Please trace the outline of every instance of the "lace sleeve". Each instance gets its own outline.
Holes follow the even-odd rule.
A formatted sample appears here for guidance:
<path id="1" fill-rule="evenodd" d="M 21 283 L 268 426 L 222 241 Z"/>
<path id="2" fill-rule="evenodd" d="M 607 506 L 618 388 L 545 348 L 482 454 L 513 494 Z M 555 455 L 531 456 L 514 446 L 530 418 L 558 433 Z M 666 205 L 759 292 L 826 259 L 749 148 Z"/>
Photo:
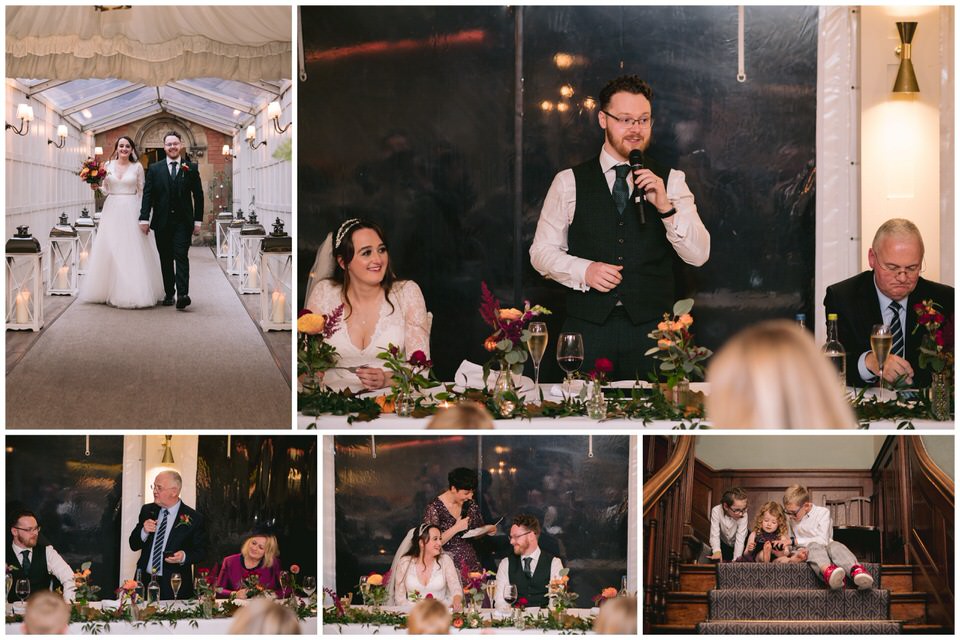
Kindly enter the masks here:
<path id="1" fill-rule="evenodd" d="M 391 578 L 393 585 L 393 602 L 390 604 L 399 605 L 407 604 L 407 593 L 405 585 L 406 575 L 410 565 L 411 557 L 403 557 L 400 561 L 396 568 L 396 570 Z"/>
<path id="2" fill-rule="evenodd" d="M 444 553 L 440 556 L 441 560 L 441 566 L 447 590 L 451 599 L 459 595 L 462 597 L 463 591 L 459 576 L 452 558 L 449 554 Z"/>
<path id="3" fill-rule="evenodd" d="M 328 314 L 341 304 L 340 295 L 340 286 L 330 280 L 321 280 L 315 285 L 310 293 L 309 299 L 305 301 L 304 307 L 315 313 Z"/>
<path id="4" fill-rule="evenodd" d="M 103 166 L 106 172 L 98 188 L 101 194 L 105 196 L 109 195 L 108 181 L 108 177 L 112 174 L 113 170 L 113 161 L 106 161 Z"/>
<path id="5" fill-rule="evenodd" d="M 136 170 L 137 184 L 137 195 L 142 197 L 144 189 L 145 179 L 145 173 L 142 165 L 137 161 L 135 172 Z"/>
<path id="6" fill-rule="evenodd" d="M 430 358 L 430 322 L 422 293 L 418 285 L 412 281 L 403 281 L 397 289 L 397 298 L 404 320 L 404 350 L 408 355 L 420 349 Z"/>

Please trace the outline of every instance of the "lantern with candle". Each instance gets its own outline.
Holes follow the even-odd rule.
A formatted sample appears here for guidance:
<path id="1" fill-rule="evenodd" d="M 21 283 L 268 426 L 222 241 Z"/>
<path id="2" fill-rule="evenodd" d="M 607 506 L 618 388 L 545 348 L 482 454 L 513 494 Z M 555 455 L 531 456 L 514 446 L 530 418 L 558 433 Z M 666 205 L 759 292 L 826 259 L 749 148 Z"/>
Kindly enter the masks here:
<path id="1" fill-rule="evenodd" d="M 273 232 L 261 241 L 260 264 L 260 288 L 261 326 L 264 331 L 277 330 L 292 330 L 292 239 L 283 231 L 284 223 L 278 217 L 273 226 Z"/>
<path id="2" fill-rule="evenodd" d="M 87 270 L 87 265 L 97 232 L 97 226 L 95 221 L 90 215 L 88 209 L 84 207 L 74 225 L 78 235 L 78 266 L 77 271 L 79 275 L 84 275 Z"/>
<path id="3" fill-rule="evenodd" d="M 216 215 L 215 225 L 216 241 L 216 257 L 219 259 L 226 259 L 229 255 L 229 226 L 234 218 L 233 212 L 223 211 Z"/>
<path id="4" fill-rule="evenodd" d="M 70 224 L 66 213 L 62 213 L 57 224 L 50 230 L 50 267 L 47 291 L 50 295 L 76 295 L 78 291 L 78 278 L 77 267 L 79 239 L 76 229 Z"/>
<path id="5" fill-rule="evenodd" d="M 227 225 L 228 244 L 227 265 L 226 270 L 229 275 L 239 276 L 242 270 L 240 239 L 240 233 L 245 222 L 242 209 L 237 211 L 236 217 Z"/>
<path id="6" fill-rule="evenodd" d="M 240 276 L 239 290 L 241 294 L 251 294 L 260 293 L 260 254 L 261 244 L 267 233 L 257 219 L 255 211 L 251 211 L 249 218 L 240 230 L 240 260 L 242 268 Z"/>
<path id="7" fill-rule="evenodd" d="M 31 235 L 27 226 L 19 226 L 16 233 L 6 244 L 6 279 L 7 283 L 6 324 L 8 330 L 28 330 L 39 331 L 43 324 L 43 254 L 39 242 Z"/>

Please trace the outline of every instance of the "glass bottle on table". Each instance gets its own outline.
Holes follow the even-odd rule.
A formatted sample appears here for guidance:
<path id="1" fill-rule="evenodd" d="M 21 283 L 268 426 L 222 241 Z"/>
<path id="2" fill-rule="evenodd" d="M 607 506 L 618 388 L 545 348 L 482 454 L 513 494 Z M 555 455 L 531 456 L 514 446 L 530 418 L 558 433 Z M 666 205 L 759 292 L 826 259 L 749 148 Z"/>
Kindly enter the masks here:
<path id="1" fill-rule="evenodd" d="M 539 375 L 540 365 L 548 343 L 548 330 L 545 322 L 536 321 L 529 324 L 527 329 L 530 334 L 527 343 L 527 347 L 534 365 L 535 375 L 535 390 L 539 393 Z"/>
<path id="2" fill-rule="evenodd" d="M 846 353 L 845 349 L 838 339 L 838 314 L 834 313 L 827 314 L 827 338 L 821 350 L 837 371 L 841 382 L 841 388 L 846 388 Z"/>
<path id="3" fill-rule="evenodd" d="M 138 568 L 135 574 L 135 594 L 138 600 L 142 602 L 145 596 L 145 587 L 142 581 L 142 569 Z"/>
<path id="4" fill-rule="evenodd" d="M 892 332 L 889 325 L 883 324 L 873 325 L 870 338 L 871 349 L 877 361 L 879 369 L 880 401 L 883 402 L 883 372 L 885 362 L 891 350 L 893 337 Z"/>

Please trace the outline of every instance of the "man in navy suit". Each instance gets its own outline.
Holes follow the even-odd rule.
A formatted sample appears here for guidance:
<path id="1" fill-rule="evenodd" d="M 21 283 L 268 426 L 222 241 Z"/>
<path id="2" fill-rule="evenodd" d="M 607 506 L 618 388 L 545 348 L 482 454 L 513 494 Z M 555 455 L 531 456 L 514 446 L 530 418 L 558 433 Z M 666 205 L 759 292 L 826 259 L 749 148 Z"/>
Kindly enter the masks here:
<path id="1" fill-rule="evenodd" d="M 203 215 L 203 204 L 204 196 L 198 169 L 188 158 L 181 160 L 182 144 L 180 134 L 171 130 L 164 135 L 165 160 L 151 165 L 146 172 L 139 226 L 145 235 L 152 228 L 155 232 L 155 240 L 160 258 L 162 275 L 166 294 L 162 304 L 168 306 L 174 304 L 175 292 L 177 310 L 184 310 L 191 302 L 189 295 L 189 267 L 188 252 L 191 242 L 191 236 L 199 234 Z"/>
<path id="2" fill-rule="evenodd" d="M 145 586 L 149 583 L 151 573 L 159 573 L 160 599 L 173 599 L 174 595 L 170 583 L 171 574 L 179 573 L 183 580 L 177 597 L 187 599 L 194 597 L 193 568 L 205 559 L 208 543 L 204 517 L 180 500 L 182 481 L 180 474 L 172 469 L 158 473 L 152 486 L 154 502 L 143 506 L 138 517 L 138 523 L 128 539 L 132 551 L 142 551 L 137 566 L 142 572 L 142 580 Z"/>
<path id="3" fill-rule="evenodd" d="M 930 386 L 930 372 L 919 368 L 919 348 L 924 329 L 914 332 L 918 320 L 913 306 L 926 299 L 938 303 L 947 321 L 952 324 L 954 312 L 954 288 L 919 277 L 923 267 L 924 245 L 918 228 L 907 219 L 893 218 L 881 225 L 868 252 L 868 259 L 871 269 L 827 288 L 824 303 L 827 313 L 838 313 L 839 339 L 847 352 L 847 385 L 859 387 L 878 384 L 879 367 L 870 345 L 870 333 L 874 324 L 887 324 L 893 328 L 899 323 L 903 340 L 900 350 L 895 335 L 893 348 L 885 363 L 883 374 L 885 382 L 890 383 L 902 376 L 908 384 L 917 387 Z"/>

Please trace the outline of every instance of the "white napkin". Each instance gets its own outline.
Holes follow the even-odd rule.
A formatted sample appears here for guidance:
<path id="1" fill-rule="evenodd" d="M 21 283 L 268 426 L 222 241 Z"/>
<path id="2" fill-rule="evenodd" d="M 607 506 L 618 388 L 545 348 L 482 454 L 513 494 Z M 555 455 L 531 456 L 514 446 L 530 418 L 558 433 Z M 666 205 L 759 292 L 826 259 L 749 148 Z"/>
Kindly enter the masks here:
<path id="1" fill-rule="evenodd" d="M 569 395 L 574 398 L 578 396 L 586 383 L 584 380 L 573 380 L 570 384 L 569 391 Z M 566 398 L 568 394 L 564 391 L 564 383 L 551 385 L 550 394 L 553 397 L 562 398 Z"/>
<path id="2" fill-rule="evenodd" d="M 487 387 L 483 378 L 483 366 L 464 360 L 459 367 L 454 376 L 454 383 L 462 386 L 481 389 Z M 514 383 L 518 391 L 527 391 L 533 389 L 534 385 L 534 381 L 528 377 L 516 374 L 512 374 Z M 498 374 L 496 370 L 491 370 L 487 382 L 491 387 L 495 382 Z"/>

